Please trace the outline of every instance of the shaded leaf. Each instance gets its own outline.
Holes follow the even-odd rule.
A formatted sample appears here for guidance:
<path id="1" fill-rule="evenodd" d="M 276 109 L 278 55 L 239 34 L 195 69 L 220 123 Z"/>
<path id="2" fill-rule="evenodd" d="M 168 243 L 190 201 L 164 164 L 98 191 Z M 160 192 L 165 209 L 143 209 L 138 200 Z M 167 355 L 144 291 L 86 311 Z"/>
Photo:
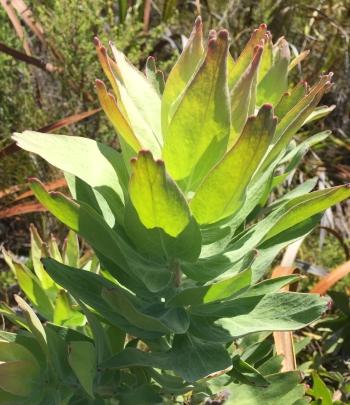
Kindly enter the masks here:
<path id="1" fill-rule="evenodd" d="M 80 383 L 83 387 L 90 397 L 94 398 L 94 394 L 93 389 L 94 379 L 96 372 L 96 352 L 93 344 L 85 341 L 73 341 L 69 343 L 68 350 L 68 360 L 69 364 L 73 370 L 78 379 Z"/>

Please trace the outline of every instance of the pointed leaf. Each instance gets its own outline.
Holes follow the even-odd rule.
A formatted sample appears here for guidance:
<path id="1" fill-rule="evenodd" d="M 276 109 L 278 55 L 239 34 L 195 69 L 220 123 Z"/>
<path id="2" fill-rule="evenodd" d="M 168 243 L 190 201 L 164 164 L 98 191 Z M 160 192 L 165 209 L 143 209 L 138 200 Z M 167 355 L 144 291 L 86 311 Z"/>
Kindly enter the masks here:
<path id="1" fill-rule="evenodd" d="M 108 93 L 106 88 L 103 82 L 99 80 L 96 80 L 95 84 L 100 103 L 104 111 L 109 119 L 113 125 L 118 135 L 123 138 L 128 145 L 135 151 L 139 151 L 142 147 L 140 141 L 136 136 L 132 128 L 127 119 L 123 114 L 114 96 L 110 93 Z"/>
<path id="2" fill-rule="evenodd" d="M 135 336 L 143 337 L 144 336 L 150 337 L 159 336 L 159 334 L 150 334 L 131 325 L 125 318 L 114 311 L 102 298 L 102 289 L 113 289 L 116 285 L 102 276 L 89 272 L 83 271 L 80 269 L 74 269 L 48 258 L 43 260 L 45 268 L 53 279 L 60 285 L 69 291 L 71 295 L 75 297 L 75 299 L 83 301 L 87 305 L 96 311 L 112 324 L 129 333 Z"/>
<path id="3" fill-rule="evenodd" d="M 227 387 L 231 394 L 225 403 L 228 405 L 262 405 L 260 404 L 269 405 L 281 404 L 286 405 L 294 405 L 304 397 L 305 390 L 304 385 L 300 384 L 300 374 L 297 372 L 289 372 L 285 373 L 279 373 L 266 377 L 269 384 L 267 387 L 256 387 L 243 384 L 239 385 L 233 384 Z M 307 405 L 306 399 L 302 404 Z"/>
<path id="4" fill-rule="evenodd" d="M 5 260 L 15 275 L 22 290 L 33 305 L 47 320 L 53 320 L 53 306 L 50 300 L 38 280 L 35 276 L 27 267 L 16 261 L 14 259 L 10 254 L 3 249 L 2 251 Z"/>
<path id="5" fill-rule="evenodd" d="M 213 284 L 205 285 L 206 286 L 188 288 L 183 290 L 171 299 L 167 304 L 167 306 L 177 306 L 196 305 L 227 299 L 231 297 L 240 290 L 250 285 L 251 277 L 251 270 L 246 270 L 232 277 Z"/>
<path id="6" fill-rule="evenodd" d="M 325 210 L 331 206 L 336 204 L 350 197 L 350 188 L 349 184 L 344 186 L 339 186 L 321 190 L 297 197 L 289 201 L 284 207 L 284 214 L 280 219 L 269 231 L 263 239 L 267 240 L 289 228 L 290 228 L 306 219 L 311 217 L 316 214 Z"/>
<path id="7" fill-rule="evenodd" d="M 132 296 L 120 288 L 116 287 L 112 289 L 103 289 L 102 294 L 102 298 L 110 305 L 112 309 L 118 312 L 128 320 L 132 324 L 143 330 L 165 333 L 185 333 L 188 328 L 189 324 L 188 316 L 183 308 L 165 310 L 162 308 L 155 309 L 153 316 L 151 311 L 147 314 L 138 309 L 132 301 Z"/>
<path id="8" fill-rule="evenodd" d="M 212 170 L 203 181 L 189 205 L 195 217 L 200 224 L 208 224 L 216 222 L 233 214 L 240 208 L 244 201 L 246 188 L 250 180 L 266 151 L 269 145 L 275 130 L 276 121 L 273 117 L 271 106 L 265 105 L 260 110 L 256 117 L 250 117 L 238 141 L 224 157 Z"/>
<path id="9" fill-rule="evenodd" d="M 53 165 L 78 177 L 97 190 L 102 194 L 119 220 L 122 220 L 123 201 L 124 201 L 123 191 L 119 181 L 118 174 L 122 171 L 121 166 L 124 166 L 121 155 L 118 152 L 107 146 L 86 138 L 61 135 L 43 134 L 31 131 L 26 131 L 21 134 L 16 133 L 13 137 L 21 148 L 38 154 Z"/>
<path id="10" fill-rule="evenodd" d="M 313 294 L 291 293 L 277 292 L 279 293 L 270 293 L 263 296 L 239 297 L 230 301 L 226 301 L 219 304 L 205 304 L 193 310 L 194 315 L 209 316 L 220 318 L 216 323 L 231 333 L 232 338 L 236 338 L 251 333 L 259 331 L 273 331 L 296 330 L 301 328 L 316 320 L 327 308 L 327 299 L 321 298 Z"/>
<path id="11" fill-rule="evenodd" d="M 174 105 L 178 103 L 178 100 L 188 84 L 189 84 L 204 54 L 202 26 L 202 21 L 200 17 L 197 17 L 191 34 L 179 58 L 170 73 L 166 82 L 162 99 L 161 113 L 162 117 L 162 126 L 163 136 L 166 136 L 169 123 L 171 122 L 175 109 Z"/>
<path id="12" fill-rule="evenodd" d="M 15 295 L 14 297 L 20 309 L 23 311 L 30 330 L 36 338 L 42 349 L 44 353 L 47 353 L 47 339 L 45 331 L 39 319 L 30 306 L 19 296 Z"/>
<path id="13" fill-rule="evenodd" d="M 53 322 L 58 325 L 75 328 L 79 326 L 84 326 L 86 320 L 84 316 L 77 310 L 72 308 L 71 299 L 66 291 L 62 289 L 58 291 L 57 296 L 55 303 Z"/>
<path id="14" fill-rule="evenodd" d="M 223 370 L 232 366 L 231 360 L 227 352 L 222 345 L 209 343 L 203 341 L 193 336 L 184 334 L 175 336 L 172 349 L 165 353 L 143 352 L 137 349 L 132 348 L 128 348 L 110 359 L 103 366 L 110 368 L 115 368 L 120 369 L 135 366 L 141 366 L 158 368 L 172 370 L 179 376 L 189 382 L 194 382 L 213 373 Z"/>
<path id="15" fill-rule="evenodd" d="M 68 350 L 68 360 L 69 364 L 73 370 L 78 379 L 80 383 L 83 387 L 90 397 L 94 398 L 94 394 L 93 389 L 94 379 L 96 372 L 96 353 L 94 345 L 91 343 L 83 341 L 73 341 L 69 343 Z"/>
<path id="16" fill-rule="evenodd" d="M 141 256 L 130 246 L 115 232 L 110 228 L 101 216 L 84 203 L 77 204 L 59 193 L 47 193 L 38 181 L 33 181 L 31 187 L 34 193 L 41 203 L 49 209 L 58 219 L 85 238 L 87 242 L 91 244 L 100 256 L 101 254 L 112 262 L 113 266 L 108 266 L 114 277 L 123 281 L 128 288 L 133 288 L 132 278 L 139 278 L 149 289 L 157 291 L 162 289 L 167 285 L 171 278 L 171 274 L 168 269 L 153 262 L 149 262 Z"/>
<path id="17" fill-rule="evenodd" d="M 228 96 L 227 73 L 228 31 L 221 31 L 216 38 L 210 39 L 206 56 L 191 82 L 186 89 L 165 135 L 165 141 L 163 155 L 169 174 L 176 180 L 182 180 L 187 179 L 184 186 L 187 190 L 192 190 L 204 175 L 217 161 L 223 154 L 227 145 L 230 127 L 229 94 Z"/>
<path id="18" fill-rule="evenodd" d="M 276 44 L 277 49 L 274 62 L 270 70 L 266 74 L 259 84 L 257 91 L 257 104 L 261 105 L 264 103 L 271 103 L 272 105 L 276 105 L 288 88 L 288 68 L 290 57 L 289 45 L 287 41 L 282 38 Z"/>
<path id="19" fill-rule="evenodd" d="M 63 250 L 63 257 L 64 263 L 73 267 L 78 267 L 79 258 L 80 254 L 79 242 L 78 237 L 76 233 L 70 230 L 65 240 L 65 242 Z"/>
<path id="20" fill-rule="evenodd" d="M 232 146 L 240 135 L 245 124 L 248 116 L 255 113 L 256 77 L 263 50 L 264 49 L 258 45 L 251 62 L 243 73 L 230 93 L 231 103 L 231 117 L 232 125 L 230 133 L 229 146 Z M 251 107 L 252 95 L 254 98 L 254 105 L 252 109 Z"/>
<path id="21" fill-rule="evenodd" d="M 267 27 L 266 24 L 261 24 L 258 29 L 255 29 L 250 39 L 246 45 L 244 49 L 239 56 L 233 67 L 232 71 L 230 75 L 230 80 L 233 86 L 235 85 L 243 73 L 251 62 L 257 45 L 262 45 L 262 40 L 265 39 Z"/>
<path id="22" fill-rule="evenodd" d="M 160 96 L 163 93 L 165 84 L 164 81 L 164 77 L 163 72 L 157 69 L 156 67 L 155 58 L 151 56 L 147 57 L 145 72 L 148 80 L 159 94 Z"/>
<path id="23" fill-rule="evenodd" d="M 285 93 L 277 104 L 275 110 L 275 114 L 280 120 L 307 94 L 307 82 L 301 82 L 295 86 L 290 92 Z"/>
<path id="24" fill-rule="evenodd" d="M 42 264 L 40 260 L 43 255 L 45 250 L 43 241 L 42 241 L 38 232 L 35 226 L 32 224 L 30 225 L 31 245 L 31 250 L 30 252 L 33 265 L 34 271 L 39 280 L 43 288 L 47 291 L 49 296 L 51 291 L 55 292 L 57 289 L 54 282 L 48 275 L 43 268 Z"/>

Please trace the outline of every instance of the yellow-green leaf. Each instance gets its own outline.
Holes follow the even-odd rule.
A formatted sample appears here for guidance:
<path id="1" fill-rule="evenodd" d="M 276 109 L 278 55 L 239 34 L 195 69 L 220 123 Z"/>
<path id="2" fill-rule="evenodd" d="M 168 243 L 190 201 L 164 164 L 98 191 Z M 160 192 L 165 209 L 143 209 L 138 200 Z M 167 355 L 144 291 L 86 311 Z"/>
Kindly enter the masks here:
<path id="1" fill-rule="evenodd" d="M 182 232 L 190 221 L 190 211 L 185 198 L 173 180 L 167 175 L 163 162 L 154 160 L 151 153 L 147 151 L 141 151 L 136 159 L 132 160 L 132 172 L 129 187 L 130 196 L 132 203 L 136 210 L 141 221 L 146 228 L 161 228 L 168 234 L 175 237 Z"/>
<path id="2" fill-rule="evenodd" d="M 228 95 L 227 73 L 228 33 L 224 30 L 219 32 L 218 36 L 209 40 L 207 53 L 204 60 L 192 81 L 186 89 L 184 94 L 166 133 L 163 155 L 169 174 L 176 180 L 185 180 L 183 187 L 187 190 L 193 190 L 205 174 L 220 158 L 226 150 L 230 128 L 229 93 Z"/>
<path id="3" fill-rule="evenodd" d="M 165 84 L 164 93 L 163 93 L 161 110 L 162 120 L 162 126 L 163 136 L 166 136 L 167 129 L 174 113 L 174 105 L 184 90 L 191 80 L 204 54 L 203 42 L 202 21 L 200 17 L 197 17 L 191 34 L 178 60 L 172 69 Z"/>
<path id="4" fill-rule="evenodd" d="M 276 120 L 273 116 L 272 106 L 268 105 L 264 105 L 260 110 L 256 117 L 249 117 L 241 136 L 220 162 L 217 164 L 204 180 L 198 189 L 190 204 L 191 209 L 196 220 L 201 224 L 208 224 L 216 222 L 233 214 L 236 210 L 240 208 L 244 201 L 246 188 L 250 180 L 266 151 L 269 145 L 274 133 L 276 125 Z"/>

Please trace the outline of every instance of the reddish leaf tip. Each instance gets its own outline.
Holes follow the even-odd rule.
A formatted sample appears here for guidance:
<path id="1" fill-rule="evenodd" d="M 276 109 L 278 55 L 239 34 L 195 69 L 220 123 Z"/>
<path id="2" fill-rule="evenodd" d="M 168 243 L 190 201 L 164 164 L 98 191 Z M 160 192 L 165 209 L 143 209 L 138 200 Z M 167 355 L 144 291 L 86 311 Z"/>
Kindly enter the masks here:
<path id="1" fill-rule="evenodd" d="M 218 33 L 218 37 L 219 39 L 227 41 L 229 36 L 229 34 L 227 30 L 225 29 L 221 30 Z"/>
<path id="2" fill-rule="evenodd" d="M 202 19 L 200 15 L 198 15 L 195 20 L 195 27 L 198 29 L 202 24 Z"/>
<path id="3" fill-rule="evenodd" d="M 260 108 L 263 108 L 267 110 L 271 110 L 273 109 L 273 105 L 269 103 L 265 103 L 267 104 L 262 104 L 264 105 Z"/>
<path id="4" fill-rule="evenodd" d="M 266 30 L 267 28 L 267 24 L 265 23 L 263 23 L 258 27 L 262 30 Z"/>
<path id="5" fill-rule="evenodd" d="M 211 29 L 208 34 L 209 40 L 217 37 L 217 32 L 213 29 Z"/>
<path id="6" fill-rule="evenodd" d="M 95 79 L 95 85 L 98 87 L 104 87 L 104 83 L 103 81 L 99 79 Z"/>
<path id="7" fill-rule="evenodd" d="M 93 39 L 93 42 L 95 46 L 100 46 L 101 44 L 101 43 L 98 37 L 96 35 Z"/>
<path id="8" fill-rule="evenodd" d="M 151 150 L 146 149 L 142 149 L 137 153 L 142 156 L 149 155 L 153 156 L 151 155 L 153 154 L 149 151 Z"/>
<path id="9" fill-rule="evenodd" d="M 164 165 L 164 161 L 161 159 L 157 159 L 156 162 L 156 164 L 163 167 Z"/>

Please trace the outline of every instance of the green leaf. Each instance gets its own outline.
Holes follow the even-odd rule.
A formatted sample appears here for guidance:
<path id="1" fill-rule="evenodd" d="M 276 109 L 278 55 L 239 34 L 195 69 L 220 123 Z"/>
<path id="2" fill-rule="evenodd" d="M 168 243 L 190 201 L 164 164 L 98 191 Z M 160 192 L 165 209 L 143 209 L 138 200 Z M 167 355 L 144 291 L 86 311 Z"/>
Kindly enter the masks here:
<path id="1" fill-rule="evenodd" d="M 295 198 L 286 203 L 286 204 L 283 208 L 283 214 L 281 217 L 273 227 L 269 229 L 269 232 L 265 235 L 264 240 L 267 240 L 289 228 L 293 227 L 304 220 L 313 216 L 316 214 L 325 210 L 331 206 L 336 204 L 350 197 L 350 186 L 345 185 L 317 191 L 304 195 Z"/>
<path id="2" fill-rule="evenodd" d="M 252 263 L 256 253 L 253 251 L 241 256 L 240 260 L 234 257 L 232 261 L 229 254 L 224 253 L 211 256 L 212 257 L 200 258 L 196 263 L 190 264 L 183 264 L 182 269 L 185 274 L 192 279 L 204 283 L 218 277 L 223 278 L 237 274 L 247 269 Z"/>
<path id="3" fill-rule="evenodd" d="M 137 306 L 137 302 L 133 296 L 122 289 L 116 286 L 112 289 L 102 289 L 102 297 L 111 307 L 115 311 L 126 318 L 130 323 L 143 330 L 164 333 L 184 333 L 187 331 L 189 324 L 189 320 L 186 311 L 182 308 L 169 309 L 165 310 L 162 305 L 154 305 L 152 312 L 152 307 L 148 309 L 148 313 L 142 312 L 142 303 L 139 301 L 139 309 Z"/>
<path id="4" fill-rule="evenodd" d="M 40 260 L 42 256 L 46 253 L 45 250 L 43 241 L 42 241 L 38 232 L 35 226 L 32 224 L 30 225 L 31 243 L 31 248 L 30 252 L 31 258 L 33 265 L 34 271 L 36 275 L 40 281 L 40 283 L 44 290 L 46 290 L 49 297 L 55 294 L 57 290 L 57 287 L 52 279 L 48 275 L 43 268 L 42 264 Z"/>
<path id="5" fill-rule="evenodd" d="M 251 277 L 251 272 L 249 269 L 234 276 L 216 283 L 198 287 L 186 288 L 173 297 L 167 304 L 167 306 L 176 306 L 197 305 L 216 301 L 230 298 L 237 292 L 250 285 Z"/>
<path id="6" fill-rule="evenodd" d="M 288 372 L 284 373 L 274 374 L 267 377 L 266 378 L 269 383 L 268 387 L 256 387 L 242 384 L 240 385 L 231 384 L 228 388 L 231 394 L 225 404 L 230 405 L 262 405 L 274 405 L 278 404 L 289 405 L 294 405 L 294 403 L 303 398 L 305 389 L 303 385 L 299 383 L 300 377 L 298 372 Z"/>
<path id="7" fill-rule="evenodd" d="M 258 116 L 249 118 L 241 136 L 220 162 L 212 169 L 199 187 L 190 204 L 191 209 L 195 217 L 200 224 L 208 224 L 216 222 L 233 214 L 240 208 L 244 201 L 247 186 L 266 151 L 269 145 L 275 130 L 276 121 L 273 117 L 271 106 L 265 105 L 259 111 Z"/>
<path id="8" fill-rule="evenodd" d="M 221 318 L 216 323 L 231 333 L 231 337 L 236 338 L 251 333 L 261 331 L 275 331 L 296 330 L 304 327 L 321 316 L 327 307 L 327 300 L 311 294 L 293 293 L 270 293 L 263 296 L 249 296 L 223 302 L 219 304 L 210 304 L 202 305 L 199 310 L 193 309 L 194 314 Z"/>
<path id="9" fill-rule="evenodd" d="M 29 329 L 33 334 L 36 338 L 42 349 L 45 354 L 47 353 L 47 340 L 45 331 L 39 319 L 30 306 L 19 296 L 15 295 L 14 297 L 17 303 L 19 308 L 23 311 L 25 317 L 28 324 Z"/>
<path id="10" fill-rule="evenodd" d="M 267 28 L 266 24 L 261 24 L 258 29 L 255 29 L 250 39 L 241 53 L 232 68 L 230 74 L 230 81 L 232 88 L 236 84 L 243 73 L 251 62 L 255 51 L 256 47 L 261 44 L 261 40 L 266 38 Z"/>
<path id="11" fill-rule="evenodd" d="M 164 403 L 162 398 L 151 385 L 143 384 L 129 391 L 124 392 L 120 396 L 120 405 L 128 405 L 132 404 L 143 405 L 155 405 L 159 404 L 160 405 Z"/>
<path id="12" fill-rule="evenodd" d="M 16 261 L 9 253 L 2 249 L 3 256 L 6 262 L 13 272 L 17 279 L 20 286 L 22 290 L 33 305 L 47 320 L 53 320 L 53 306 L 51 302 L 43 288 L 42 288 L 40 283 L 33 273 L 24 265 Z"/>
<path id="13" fill-rule="evenodd" d="M 162 99 L 161 111 L 162 119 L 162 128 L 163 134 L 167 134 L 168 126 L 172 119 L 176 108 L 184 90 L 193 77 L 204 54 L 203 42 L 202 21 L 200 17 L 197 17 L 191 34 L 179 58 L 170 72 L 166 82 Z"/>
<path id="14" fill-rule="evenodd" d="M 206 56 L 203 62 L 190 83 L 186 88 L 176 111 L 165 134 L 165 140 L 163 155 L 169 174 L 176 180 L 184 180 L 183 187 L 187 190 L 193 190 L 206 173 L 218 160 L 226 150 L 230 128 L 229 96 L 228 91 L 226 65 L 228 49 L 228 31 L 220 31 L 217 38 L 210 39 Z"/>
<path id="15" fill-rule="evenodd" d="M 285 93 L 277 104 L 275 110 L 275 114 L 279 119 L 279 120 L 283 118 L 307 93 L 307 84 L 304 80 L 295 86 L 290 92 Z"/>
<path id="16" fill-rule="evenodd" d="M 90 397 L 94 398 L 93 386 L 94 384 L 94 379 L 96 372 L 96 352 L 93 344 L 85 341 L 74 341 L 69 343 L 68 350 L 68 360 L 69 364 L 73 370 L 78 379 L 80 383 L 83 387 Z"/>
<path id="17" fill-rule="evenodd" d="M 134 131 L 131 125 L 121 110 L 120 106 L 117 102 L 113 94 L 109 93 L 104 83 L 100 80 L 96 80 L 95 83 L 96 89 L 100 103 L 109 120 L 110 120 L 118 135 L 125 141 L 127 145 L 131 147 L 132 151 L 135 152 L 139 151 L 142 147 L 140 140 L 136 136 Z"/>
<path id="18" fill-rule="evenodd" d="M 304 125 L 319 119 L 323 118 L 332 112 L 336 107 L 336 105 L 331 105 L 333 106 L 322 106 L 318 107 L 310 114 L 306 120 L 305 119 Z"/>
<path id="19" fill-rule="evenodd" d="M 27 361 L 32 363 L 32 368 L 33 374 L 39 374 L 40 370 L 39 365 L 36 359 L 32 353 L 24 346 L 20 344 L 13 342 L 9 342 L 0 340 L 0 362 L 22 361 Z"/>
<path id="20" fill-rule="evenodd" d="M 264 36 L 263 41 L 260 41 L 260 45 L 263 45 L 263 52 L 261 61 L 258 72 L 257 83 L 260 83 L 262 79 L 266 76 L 267 72 L 271 69 L 273 62 L 273 49 L 272 36 L 270 32 L 271 31 L 266 31 L 265 35 Z"/>
<path id="21" fill-rule="evenodd" d="M 141 221 L 147 228 L 161 228 L 169 235 L 175 237 L 183 231 L 190 221 L 190 212 L 185 198 L 175 183 L 167 174 L 162 161 L 154 161 L 151 152 L 143 151 L 138 154 L 138 158 L 132 161 L 132 172 L 129 187 L 130 197 Z"/>
<path id="22" fill-rule="evenodd" d="M 71 299 L 66 291 L 62 289 L 58 291 L 55 303 L 53 321 L 55 324 L 75 328 L 79 326 L 84 326 L 86 320 L 84 316 L 77 310 L 72 307 Z"/>
<path id="23" fill-rule="evenodd" d="M 260 280 L 281 250 L 300 238 L 305 236 L 313 230 L 318 223 L 319 225 L 322 215 L 318 214 L 305 220 L 296 226 L 293 227 L 260 244 L 257 248 L 258 253 L 251 267 L 252 269 L 252 277 L 254 283 Z"/>
<path id="24" fill-rule="evenodd" d="M 310 90 L 280 121 L 277 126 L 274 138 L 274 143 L 270 150 L 261 167 L 260 172 L 265 171 L 268 166 L 273 162 L 277 163 L 280 155 L 285 149 L 294 135 L 303 124 L 306 119 L 310 115 L 317 105 L 325 92 L 331 85 L 330 81 L 332 76 L 330 73 L 330 75 L 322 76 L 319 82 L 314 86 Z"/>
<path id="25" fill-rule="evenodd" d="M 257 90 L 257 104 L 261 105 L 264 103 L 270 103 L 275 106 L 280 100 L 282 96 L 286 91 L 288 87 L 288 67 L 290 60 L 289 44 L 283 37 L 275 44 L 276 52 L 274 58 L 274 62 L 270 70 L 266 74 L 259 84 Z"/>
<path id="26" fill-rule="evenodd" d="M 312 389 L 308 390 L 308 394 L 313 396 L 316 400 L 321 400 L 320 404 L 323 405 L 332 405 L 333 403 L 332 397 L 332 393 L 325 383 L 322 380 L 319 375 L 315 372 L 312 373 L 312 378 L 313 382 Z"/>
<path id="27" fill-rule="evenodd" d="M 45 268 L 53 279 L 60 285 L 66 289 L 78 300 L 80 300 L 103 316 L 107 321 L 125 331 L 135 336 L 144 337 L 150 337 L 159 336 L 159 334 L 150 334 L 131 325 L 125 318 L 114 311 L 111 308 L 102 298 L 102 292 L 104 288 L 109 289 L 113 289 L 115 284 L 103 277 L 93 273 L 71 268 L 53 260 L 53 259 L 48 258 L 43 260 Z"/>
<path id="28" fill-rule="evenodd" d="M 65 240 L 63 250 L 63 257 L 64 263 L 73 267 L 80 267 L 78 266 L 80 254 L 79 242 L 78 237 L 75 232 L 71 231 L 70 230 Z"/>
<path id="29" fill-rule="evenodd" d="M 148 80 L 159 94 L 160 96 L 163 93 L 165 84 L 164 81 L 164 77 L 163 72 L 157 69 L 155 61 L 155 57 L 149 56 L 146 62 L 145 73 Z"/>
<path id="30" fill-rule="evenodd" d="M 107 146 L 90 139 L 72 136 L 47 134 L 30 131 L 26 131 L 21 134 L 17 133 L 12 137 L 21 148 L 39 155 L 53 165 L 80 178 L 99 192 L 106 200 L 119 222 L 122 221 L 124 201 L 123 189 L 120 183 L 118 175 L 123 169 L 124 164 L 121 155 L 115 150 Z"/>
<path id="31" fill-rule="evenodd" d="M 238 381 L 244 384 L 250 384 L 248 385 L 267 387 L 269 384 L 267 380 L 263 376 L 260 372 L 248 363 L 243 360 L 236 354 L 232 359 L 232 369 L 228 373 L 233 379 Z"/>
<path id="32" fill-rule="evenodd" d="M 47 193 L 39 181 L 32 181 L 31 187 L 37 199 L 53 213 L 58 219 L 85 238 L 85 239 L 96 251 L 100 255 L 101 254 L 110 260 L 113 264 L 110 268 L 112 275 L 118 279 L 122 272 L 123 281 L 127 281 L 127 287 L 133 289 L 132 277 L 139 278 L 151 290 L 158 291 L 164 288 L 169 282 L 171 278 L 171 272 L 167 269 L 154 262 L 149 262 L 141 256 L 130 246 L 115 232 L 109 227 L 102 217 L 97 214 L 92 208 L 83 203 L 77 204 L 59 193 Z M 127 259 L 124 254 L 128 255 Z"/>
<path id="33" fill-rule="evenodd" d="M 17 333 L 13 333 L 5 331 L 0 331 L 0 340 L 5 341 L 11 343 L 15 343 L 27 349 L 35 359 L 40 365 L 42 367 L 46 367 L 46 359 L 44 355 L 38 342 L 33 334 L 21 331 Z M 22 324 L 21 326 L 25 328 Z"/>
<path id="34" fill-rule="evenodd" d="M 136 366 L 160 368 L 174 371 L 179 376 L 189 382 L 193 382 L 208 375 L 219 371 L 224 370 L 232 365 L 230 357 L 222 345 L 208 343 L 201 340 L 190 335 L 175 335 L 172 349 L 165 353 L 143 352 L 137 349 L 132 348 L 128 348 L 112 358 L 104 364 L 105 367 L 118 369 Z"/>
<path id="35" fill-rule="evenodd" d="M 231 118 L 232 124 L 229 141 L 229 147 L 232 146 L 240 135 L 245 124 L 248 116 L 255 113 L 256 77 L 263 50 L 263 47 L 258 47 L 250 63 L 230 93 L 231 103 Z"/>
<path id="36" fill-rule="evenodd" d="M 127 201 L 125 209 L 125 215 L 124 224 L 125 230 L 128 236 L 138 249 L 138 251 L 159 262 L 167 262 L 171 263 L 177 260 L 192 262 L 196 262 L 201 250 L 201 232 L 198 225 L 193 217 L 183 231 L 177 237 L 173 237 L 166 233 L 160 228 L 147 229 L 141 222 L 135 209 L 131 203 Z"/>
<path id="37" fill-rule="evenodd" d="M 9 393 L 19 396 L 26 397 L 31 395 L 33 391 L 39 389 L 39 378 L 38 374 L 34 368 L 33 370 L 33 362 L 26 360 L 17 360 L 13 361 L 0 363 L 0 388 Z"/>
<path id="38" fill-rule="evenodd" d="M 102 325 L 95 314 L 91 311 L 81 302 L 79 302 L 86 317 L 94 339 L 95 349 L 96 350 L 97 366 L 99 367 L 101 363 L 111 357 L 113 353 L 110 340 L 109 339 L 107 331 Z M 125 333 L 121 331 L 118 332 L 122 337 L 123 343 L 125 339 Z M 114 333 L 114 341 L 116 341 L 118 337 L 118 333 Z M 114 329 L 113 332 L 117 332 Z"/>
<path id="39" fill-rule="evenodd" d="M 144 148 L 150 149 L 155 156 L 160 157 L 163 140 L 161 130 L 161 105 L 160 96 L 144 75 L 133 66 L 123 53 L 118 50 L 111 42 L 110 45 L 115 61 L 110 60 L 107 56 L 106 50 L 97 39 L 96 44 L 101 64 L 109 70 L 108 75 L 116 97 L 116 105 L 120 107 L 120 111 L 141 145 Z"/>

